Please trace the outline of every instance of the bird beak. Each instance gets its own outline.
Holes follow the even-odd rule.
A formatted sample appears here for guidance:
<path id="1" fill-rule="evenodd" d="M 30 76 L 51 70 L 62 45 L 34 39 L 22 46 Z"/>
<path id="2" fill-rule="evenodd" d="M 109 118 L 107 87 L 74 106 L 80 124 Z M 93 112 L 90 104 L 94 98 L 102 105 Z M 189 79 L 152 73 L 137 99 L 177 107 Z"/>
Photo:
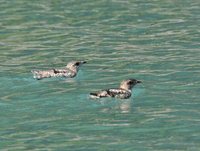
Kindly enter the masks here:
<path id="1" fill-rule="evenodd" d="M 84 64 L 88 62 L 84 61 L 81 61 L 80 60 L 81 64 Z"/>
<path id="2" fill-rule="evenodd" d="M 142 81 L 138 80 L 137 79 L 137 83 L 142 83 Z"/>

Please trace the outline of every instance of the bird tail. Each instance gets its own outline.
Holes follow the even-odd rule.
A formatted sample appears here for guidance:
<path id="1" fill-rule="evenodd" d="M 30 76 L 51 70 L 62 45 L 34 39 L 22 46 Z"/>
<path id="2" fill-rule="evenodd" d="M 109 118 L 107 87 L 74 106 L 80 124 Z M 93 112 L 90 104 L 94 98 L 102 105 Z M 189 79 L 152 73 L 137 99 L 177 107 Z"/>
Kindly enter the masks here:
<path id="1" fill-rule="evenodd" d="M 97 95 L 99 94 L 92 92 L 94 93 L 90 93 L 90 97 L 93 98 L 99 98 L 101 97 Z"/>
<path id="2" fill-rule="evenodd" d="M 31 70 L 31 71 L 33 74 L 33 78 L 37 79 L 38 80 L 42 79 L 40 72 L 37 70 Z"/>

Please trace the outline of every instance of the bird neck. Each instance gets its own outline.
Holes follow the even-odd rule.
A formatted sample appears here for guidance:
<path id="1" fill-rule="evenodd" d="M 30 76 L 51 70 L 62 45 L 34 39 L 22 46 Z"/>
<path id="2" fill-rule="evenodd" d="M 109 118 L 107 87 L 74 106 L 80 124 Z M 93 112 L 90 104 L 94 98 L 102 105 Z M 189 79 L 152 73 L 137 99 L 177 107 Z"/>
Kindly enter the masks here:
<path id="1" fill-rule="evenodd" d="M 125 90 L 131 92 L 132 88 L 122 85 L 121 87 L 120 85 L 120 88 Z"/>
<path id="2" fill-rule="evenodd" d="M 75 73 L 79 72 L 78 71 L 78 68 L 74 67 L 70 67 L 69 69 L 67 66 L 67 69 Z"/>

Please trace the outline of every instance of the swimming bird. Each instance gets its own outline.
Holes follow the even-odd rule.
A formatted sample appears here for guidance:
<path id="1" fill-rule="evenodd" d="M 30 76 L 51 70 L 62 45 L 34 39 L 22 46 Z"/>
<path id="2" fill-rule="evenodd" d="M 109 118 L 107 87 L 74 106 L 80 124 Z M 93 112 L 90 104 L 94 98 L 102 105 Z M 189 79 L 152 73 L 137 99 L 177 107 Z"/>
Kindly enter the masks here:
<path id="1" fill-rule="evenodd" d="M 122 81 L 119 87 L 120 88 L 115 88 L 107 89 L 96 92 L 90 93 L 90 97 L 93 98 L 98 98 L 109 97 L 113 97 L 123 99 L 127 99 L 131 97 L 131 91 L 134 86 L 139 83 L 141 83 L 141 81 L 134 79 L 130 79 Z"/>
<path id="2" fill-rule="evenodd" d="M 78 72 L 79 68 L 81 65 L 86 63 L 86 61 L 72 61 L 67 64 L 67 66 L 63 69 L 58 69 L 42 70 L 32 70 L 31 72 L 33 73 L 33 77 L 38 80 L 40 80 L 44 78 L 59 77 L 65 77 L 72 78 L 76 76 Z"/>

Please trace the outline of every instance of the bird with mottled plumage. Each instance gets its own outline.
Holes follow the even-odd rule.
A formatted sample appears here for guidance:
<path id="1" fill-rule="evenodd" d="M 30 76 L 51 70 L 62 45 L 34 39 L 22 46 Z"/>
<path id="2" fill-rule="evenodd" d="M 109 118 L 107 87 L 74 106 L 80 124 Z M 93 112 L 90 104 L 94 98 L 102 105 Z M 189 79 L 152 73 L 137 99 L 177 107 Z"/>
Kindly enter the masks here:
<path id="1" fill-rule="evenodd" d="M 132 88 L 137 84 L 142 82 L 141 81 L 134 79 L 130 79 L 122 81 L 119 87 L 120 88 L 112 88 L 103 90 L 96 92 L 90 93 L 90 97 L 92 98 L 96 98 L 111 97 L 123 99 L 127 99 L 130 98 L 132 93 L 131 92 Z"/>
<path id="2" fill-rule="evenodd" d="M 59 77 L 72 78 L 76 76 L 79 70 L 79 68 L 81 65 L 86 63 L 86 61 L 73 61 L 69 62 L 65 68 L 61 69 L 57 69 L 43 70 L 34 70 L 30 71 L 33 73 L 33 78 L 38 79 L 36 80 L 40 80 L 44 78 Z"/>

